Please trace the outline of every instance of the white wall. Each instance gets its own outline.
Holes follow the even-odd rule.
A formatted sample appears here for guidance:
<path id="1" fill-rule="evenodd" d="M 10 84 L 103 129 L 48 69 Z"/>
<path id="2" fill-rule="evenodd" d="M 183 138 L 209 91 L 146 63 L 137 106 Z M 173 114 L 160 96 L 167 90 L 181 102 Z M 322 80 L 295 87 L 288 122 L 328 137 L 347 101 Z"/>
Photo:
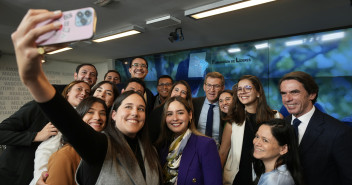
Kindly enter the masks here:
<path id="1" fill-rule="evenodd" d="M 21 82 L 17 70 L 17 66 L 15 56 L 9 55 L 3 55 L 0 59 L 0 122 L 12 115 L 15 112 L 25 103 L 32 100 L 32 98 L 27 89 Z M 80 64 L 75 63 L 71 63 L 58 61 L 48 61 L 43 64 L 43 68 L 49 80 L 53 84 L 67 84 L 74 80 L 73 76 L 76 68 Z M 98 82 L 102 80 L 106 71 L 110 69 L 114 69 L 114 64 L 113 60 L 107 60 L 106 62 L 94 64 L 96 66 L 98 73 Z"/>

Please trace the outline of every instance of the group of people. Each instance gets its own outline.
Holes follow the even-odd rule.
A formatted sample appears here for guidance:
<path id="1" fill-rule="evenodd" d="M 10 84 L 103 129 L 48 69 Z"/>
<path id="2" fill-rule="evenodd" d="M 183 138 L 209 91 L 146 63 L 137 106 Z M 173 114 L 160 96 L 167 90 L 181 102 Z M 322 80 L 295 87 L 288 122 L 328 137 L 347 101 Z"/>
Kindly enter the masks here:
<path id="1" fill-rule="evenodd" d="M 248 185 L 252 184 L 267 185 L 303 185 L 326 184 L 343 185 L 352 184 L 352 157 L 352 129 L 339 121 L 315 108 L 314 104 L 317 100 L 319 89 L 312 76 L 302 71 L 289 72 L 279 80 L 279 88 L 283 103 L 290 115 L 284 118 L 277 110 L 271 109 L 267 103 L 263 87 L 258 77 L 251 75 L 242 75 L 231 90 L 225 90 L 225 80 L 222 74 L 210 71 L 205 77 L 203 87 L 205 97 L 192 98 L 191 89 L 186 81 L 174 81 L 171 76 L 165 75 L 158 77 L 157 86 L 158 95 L 154 96 L 143 81 L 148 72 L 148 62 L 139 56 L 131 61 L 129 71 L 132 77 L 123 84 L 119 73 L 113 70 L 106 72 L 103 81 L 96 84 L 98 74 L 93 64 L 83 64 L 78 66 L 74 75 L 75 80 L 63 89 L 58 85 L 51 85 L 43 72 L 40 60 L 43 56 L 37 50 L 35 40 L 41 35 L 49 31 L 59 29 L 60 25 L 54 23 L 41 27 L 34 26 L 43 20 L 54 19 L 63 15 L 60 11 L 52 12 L 44 10 L 29 10 L 12 36 L 20 78 L 35 100 L 26 104 L 18 111 L 0 124 L 0 144 L 8 145 L 0 157 L 0 180 L 6 184 L 128 184 L 149 185 L 204 184 L 215 185 L 220 184 Z M 56 49 L 63 46 L 53 46 L 45 49 Z"/>

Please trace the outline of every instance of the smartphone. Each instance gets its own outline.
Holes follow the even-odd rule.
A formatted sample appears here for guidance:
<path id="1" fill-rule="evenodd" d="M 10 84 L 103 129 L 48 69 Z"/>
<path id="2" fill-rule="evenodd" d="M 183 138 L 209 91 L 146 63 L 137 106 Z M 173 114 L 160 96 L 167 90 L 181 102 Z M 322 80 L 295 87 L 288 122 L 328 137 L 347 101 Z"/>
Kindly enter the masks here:
<path id="1" fill-rule="evenodd" d="M 94 9 L 90 7 L 79 9 L 68 11 L 64 11 L 62 17 L 58 19 L 54 20 L 49 20 L 39 23 L 37 27 L 52 23 L 52 22 L 59 21 L 63 26 L 58 30 L 52 31 L 40 36 L 36 41 L 37 45 L 39 46 L 54 45 L 52 44 L 66 43 L 90 39 L 94 36 L 95 32 L 96 22 L 96 14 Z"/>

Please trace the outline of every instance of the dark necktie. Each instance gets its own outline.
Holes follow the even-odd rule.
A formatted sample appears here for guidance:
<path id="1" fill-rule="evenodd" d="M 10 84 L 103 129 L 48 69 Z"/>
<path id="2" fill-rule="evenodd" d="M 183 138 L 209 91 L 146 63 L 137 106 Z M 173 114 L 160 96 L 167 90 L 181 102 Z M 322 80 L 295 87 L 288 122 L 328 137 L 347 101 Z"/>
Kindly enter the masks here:
<path id="1" fill-rule="evenodd" d="M 295 132 L 295 133 L 298 139 L 299 134 L 298 127 L 300 125 L 301 121 L 299 119 L 295 118 L 293 121 L 293 125 Z"/>
<path id="2" fill-rule="evenodd" d="M 211 104 L 208 105 L 210 105 L 208 111 L 206 125 L 206 129 L 205 134 L 210 137 L 212 137 L 213 125 L 213 113 L 214 113 L 213 109 L 215 105 Z"/>

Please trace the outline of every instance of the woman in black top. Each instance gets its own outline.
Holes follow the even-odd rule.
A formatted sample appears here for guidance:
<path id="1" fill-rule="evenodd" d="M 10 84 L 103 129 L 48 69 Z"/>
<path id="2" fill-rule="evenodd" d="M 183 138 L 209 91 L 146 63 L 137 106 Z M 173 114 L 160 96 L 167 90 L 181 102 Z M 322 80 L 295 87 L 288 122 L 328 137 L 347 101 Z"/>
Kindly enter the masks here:
<path id="1" fill-rule="evenodd" d="M 244 75 L 239 80 L 236 86 L 234 86 L 234 93 L 233 100 L 228 112 L 228 119 L 231 124 L 225 124 L 224 133 L 231 129 L 231 133 L 230 137 L 223 135 L 223 143 L 230 143 L 230 145 L 224 147 L 230 147 L 230 151 L 228 153 L 224 167 L 224 184 L 249 185 L 253 183 L 252 170 L 252 164 L 253 158 L 252 154 L 253 146 L 252 142 L 255 134 L 261 122 L 270 120 L 274 118 L 282 118 L 282 115 L 276 111 L 271 109 L 267 104 L 263 87 L 258 77 L 251 75 Z"/>
<path id="2" fill-rule="evenodd" d="M 51 19 L 56 19 L 62 16 L 62 11 L 50 12 L 46 10 L 29 10 L 23 19 L 16 31 L 12 34 L 12 38 L 15 49 L 19 73 L 22 82 L 27 86 L 35 101 L 39 102 L 42 109 L 55 126 L 66 136 L 70 143 L 83 159 L 77 173 L 77 180 L 79 184 L 159 184 L 160 180 L 158 160 L 156 152 L 149 142 L 147 134 L 147 129 L 144 125 L 145 119 L 145 110 L 146 104 L 144 98 L 136 92 L 127 92 L 119 96 L 114 103 L 112 112 L 105 133 L 99 133 L 95 131 L 88 125 L 84 123 L 73 107 L 58 94 L 47 79 L 42 69 L 40 60 L 43 56 L 38 51 L 35 41 L 39 36 L 47 32 L 60 29 L 62 25 L 56 22 L 40 27 L 35 26 L 40 22 Z M 60 46 L 52 46 L 49 48 L 44 48 L 44 50 L 58 49 Z"/>

